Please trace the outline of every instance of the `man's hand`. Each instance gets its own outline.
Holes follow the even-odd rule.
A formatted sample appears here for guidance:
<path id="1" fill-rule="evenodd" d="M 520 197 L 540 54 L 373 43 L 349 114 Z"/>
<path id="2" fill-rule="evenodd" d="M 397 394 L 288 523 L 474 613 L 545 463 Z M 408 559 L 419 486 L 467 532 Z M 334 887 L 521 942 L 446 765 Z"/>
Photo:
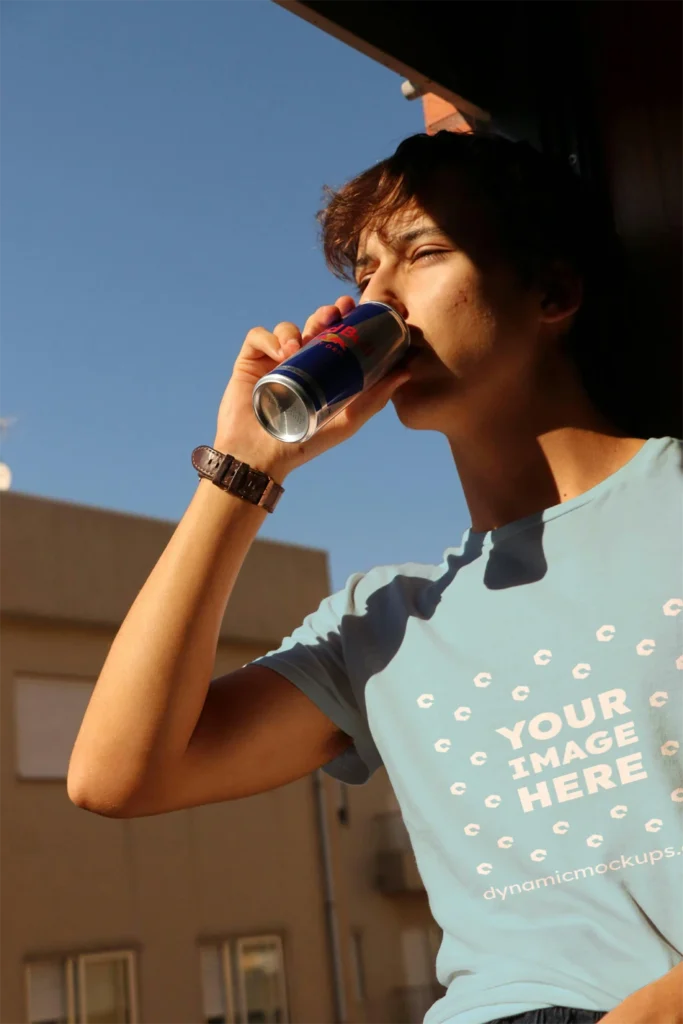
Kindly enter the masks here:
<path id="1" fill-rule="evenodd" d="M 213 447 L 231 455 L 270 475 L 279 483 L 294 469 L 352 436 L 373 416 L 388 404 L 395 390 L 410 378 L 410 371 L 402 359 L 400 369 L 395 367 L 374 385 L 355 397 L 353 401 L 325 423 L 311 438 L 301 443 L 282 442 L 274 438 L 262 427 L 254 413 L 252 403 L 254 387 L 261 378 L 277 368 L 284 360 L 293 356 L 318 334 L 350 313 L 356 306 L 351 296 L 340 296 L 335 305 L 322 306 L 307 320 L 302 333 L 294 323 L 283 321 L 276 325 L 271 332 L 262 327 L 254 327 L 247 335 L 234 364 L 232 374 L 220 404 Z"/>
<path id="2" fill-rule="evenodd" d="M 597 1024 L 683 1024 L 683 960 L 667 974 L 628 996 L 625 1000 L 599 1020 Z"/>

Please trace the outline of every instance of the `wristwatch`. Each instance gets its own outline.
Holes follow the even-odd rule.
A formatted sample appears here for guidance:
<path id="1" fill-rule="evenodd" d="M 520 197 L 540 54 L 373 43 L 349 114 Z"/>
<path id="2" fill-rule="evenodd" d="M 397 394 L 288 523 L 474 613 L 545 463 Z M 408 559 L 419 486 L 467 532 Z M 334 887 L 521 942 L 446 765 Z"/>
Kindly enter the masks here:
<path id="1" fill-rule="evenodd" d="M 265 473 L 252 468 L 247 463 L 241 462 L 231 455 L 222 453 L 208 446 L 198 446 L 192 453 L 192 463 L 200 478 L 208 479 L 223 490 L 266 510 L 272 514 L 285 489 Z"/>

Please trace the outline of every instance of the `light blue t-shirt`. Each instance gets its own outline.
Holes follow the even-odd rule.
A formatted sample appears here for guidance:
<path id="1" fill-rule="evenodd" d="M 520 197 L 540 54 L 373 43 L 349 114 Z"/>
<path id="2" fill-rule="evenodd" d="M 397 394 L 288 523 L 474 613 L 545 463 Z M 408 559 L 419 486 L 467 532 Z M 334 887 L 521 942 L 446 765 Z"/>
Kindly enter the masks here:
<path id="1" fill-rule="evenodd" d="M 308 695 L 355 743 L 324 769 L 347 783 L 362 784 L 383 762 L 397 797 L 434 918 L 444 932 L 435 973 L 448 992 L 429 1009 L 424 1024 L 479 1024 L 536 1008 L 559 1005 L 607 1011 L 675 966 L 683 957 L 683 715 L 683 443 L 672 438 L 651 438 L 622 469 L 576 498 L 488 533 L 465 532 L 461 547 L 447 549 L 439 566 L 405 563 L 351 575 L 343 590 L 327 598 L 279 648 L 257 661 L 278 671 Z"/>

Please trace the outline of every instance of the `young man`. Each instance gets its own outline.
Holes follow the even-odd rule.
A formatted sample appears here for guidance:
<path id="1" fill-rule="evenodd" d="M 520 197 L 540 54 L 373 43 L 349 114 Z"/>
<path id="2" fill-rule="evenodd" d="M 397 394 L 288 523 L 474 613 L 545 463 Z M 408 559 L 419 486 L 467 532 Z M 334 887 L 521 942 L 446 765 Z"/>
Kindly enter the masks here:
<path id="1" fill-rule="evenodd" d="M 442 134 L 407 139 L 394 155 L 333 194 L 321 218 L 327 263 L 339 274 L 353 273 L 364 300 L 388 302 L 407 319 L 415 346 L 411 358 L 303 445 L 280 444 L 259 427 L 250 406 L 253 384 L 283 358 L 355 304 L 348 295 L 314 313 L 302 332 L 290 322 L 249 332 L 221 404 L 214 447 L 281 483 L 294 469 L 352 435 L 391 399 L 404 426 L 444 433 L 473 519 L 459 546 L 447 549 L 441 565 L 389 565 L 354 575 L 272 653 L 210 684 L 220 622 L 243 560 L 265 516 L 253 487 L 237 495 L 203 478 L 174 535 L 122 624 L 97 683 L 73 752 L 67 787 L 74 803 L 112 817 L 145 815 L 245 796 L 282 785 L 319 767 L 350 784 L 363 784 L 382 762 L 394 787 L 443 941 L 435 968 L 448 993 L 429 1010 L 425 1024 L 482 1024 L 512 1017 L 520 1024 L 673 1024 L 683 1019 L 680 991 L 683 952 L 681 778 L 683 644 L 681 443 L 670 437 L 635 436 L 609 416 L 611 395 L 597 393 L 587 374 L 605 344 L 600 237 L 577 180 L 527 147 L 491 137 Z M 424 491 L 424 524 L 429 519 L 430 483 L 421 467 L 406 467 Z M 201 464 L 210 477 L 224 459 Z"/>

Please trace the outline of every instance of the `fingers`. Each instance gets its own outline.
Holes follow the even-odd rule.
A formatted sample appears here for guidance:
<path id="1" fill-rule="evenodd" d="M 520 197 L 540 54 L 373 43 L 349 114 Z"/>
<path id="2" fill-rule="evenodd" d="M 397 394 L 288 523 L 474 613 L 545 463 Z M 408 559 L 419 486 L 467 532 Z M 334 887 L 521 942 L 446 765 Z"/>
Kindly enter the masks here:
<path id="1" fill-rule="evenodd" d="M 302 340 L 305 343 L 329 326 L 340 320 L 342 315 L 336 305 L 327 305 L 319 307 L 307 320 L 302 333 Z"/>
<path id="2" fill-rule="evenodd" d="M 239 355 L 243 358 L 248 358 L 260 357 L 263 353 L 275 361 L 279 361 L 282 357 L 280 354 L 280 342 L 274 333 L 268 332 L 262 325 L 251 329 L 246 336 L 242 351 Z"/>
<path id="3" fill-rule="evenodd" d="M 356 306 L 351 296 L 341 296 L 335 305 L 320 306 L 308 319 L 302 334 L 296 324 L 286 321 L 278 323 L 271 333 L 262 327 L 251 328 L 247 336 L 244 348 L 244 355 L 265 354 L 277 362 L 289 357 L 297 351 L 301 345 L 344 317 Z"/>
<path id="4" fill-rule="evenodd" d="M 307 320 L 302 333 L 302 341 L 305 343 L 325 329 L 346 316 L 356 306 L 353 298 L 349 296 L 341 296 L 334 305 L 327 305 L 319 307 Z"/>
<path id="5" fill-rule="evenodd" d="M 342 316 L 343 317 L 349 314 L 354 308 L 356 304 L 354 299 L 346 294 L 337 299 L 336 306 L 339 310 Z"/>
<path id="6" fill-rule="evenodd" d="M 294 354 L 299 348 L 301 344 L 301 334 L 298 327 L 294 323 L 288 322 L 281 322 L 275 326 L 273 333 L 279 344 L 282 357 L 286 358 Z"/>

